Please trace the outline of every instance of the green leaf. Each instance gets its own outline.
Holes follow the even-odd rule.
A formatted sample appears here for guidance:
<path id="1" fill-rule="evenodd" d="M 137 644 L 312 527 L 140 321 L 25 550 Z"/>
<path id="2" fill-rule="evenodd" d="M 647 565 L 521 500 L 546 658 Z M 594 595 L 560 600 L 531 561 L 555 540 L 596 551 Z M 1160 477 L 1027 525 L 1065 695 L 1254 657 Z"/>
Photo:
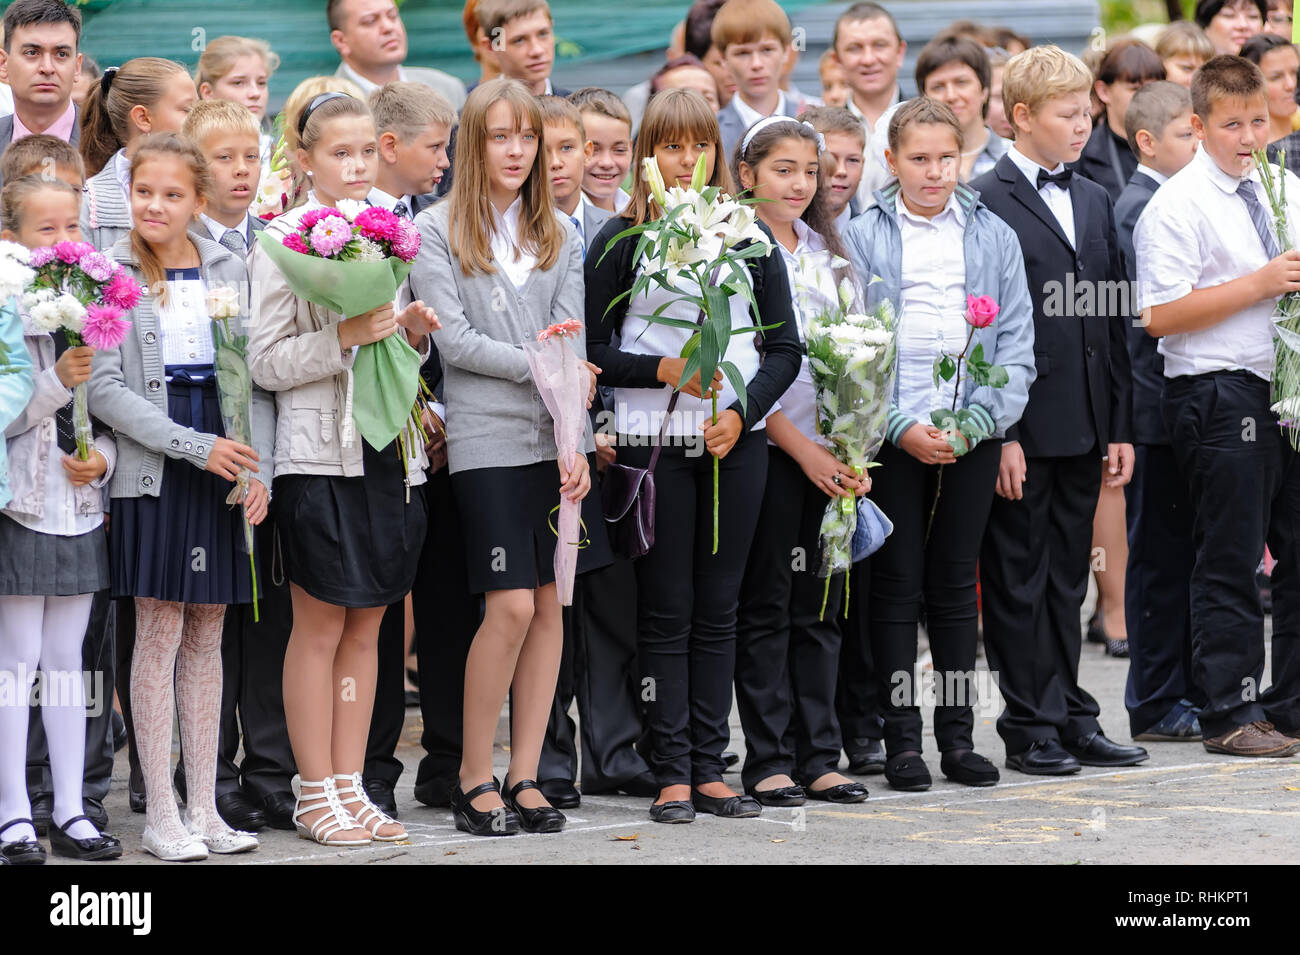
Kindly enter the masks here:
<path id="1" fill-rule="evenodd" d="M 1003 366 L 997 365 L 991 365 L 989 368 L 987 386 L 994 388 L 1001 388 L 1006 386 L 1009 381 L 1009 375 Z"/>
<path id="2" fill-rule="evenodd" d="M 680 391 L 682 387 L 698 373 L 700 369 L 700 354 L 697 348 L 687 358 L 682 374 L 675 388 Z"/>
<path id="3" fill-rule="evenodd" d="M 707 152 L 701 152 L 698 158 L 692 175 L 691 184 L 691 189 L 697 192 L 701 191 L 705 187 L 707 159 L 708 155 Z"/>
<path id="4" fill-rule="evenodd" d="M 732 362 L 724 361 L 720 364 L 723 372 L 736 394 L 742 410 L 742 414 L 747 414 L 747 394 L 746 383 L 738 368 Z"/>
<path id="5" fill-rule="evenodd" d="M 980 364 L 985 362 L 982 343 L 977 343 L 969 356 L 970 363 L 975 364 Z"/>
<path id="6" fill-rule="evenodd" d="M 956 373 L 956 363 L 952 356 L 944 354 L 939 363 L 939 375 L 945 381 L 951 381 Z"/>
<path id="7" fill-rule="evenodd" d="M 606 245 L 597 264 L 599 264 L 615 245 L 621 240 L 632 235 L 641 235 L 654 224 L 650 222 L 631 227 L 620 232 L 607 241 Z"/>
<path id="8" fill-rule="evenodd" d="M 940 370 L 945 356 L 942 355 L 935 358 L 932 367 L 932 379 L 934 387 L 937 389 L 940 383 Z"/>
<path id="9" fill-rule="evenodd" d="M 701 337 L 698 333 L 691 336 L 683 347 L 679 355 L 682 358 L 689 358 L 699 347 L 701 341 Z"/>

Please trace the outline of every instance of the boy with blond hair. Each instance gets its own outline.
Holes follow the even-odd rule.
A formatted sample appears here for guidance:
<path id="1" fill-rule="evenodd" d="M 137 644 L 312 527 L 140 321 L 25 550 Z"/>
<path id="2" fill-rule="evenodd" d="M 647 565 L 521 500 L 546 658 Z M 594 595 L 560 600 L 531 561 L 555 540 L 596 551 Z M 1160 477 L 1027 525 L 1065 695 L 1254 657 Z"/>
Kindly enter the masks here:
<path id="1" fill-rule="evenodd" d="M 990 171 L 971 182 L 984 205 L 1014 228 L 1021 243 L 1034 310 L 1034 348 L 1037 372 L 1022 419 L 1008 430 L 980 560 L 985 644 L 1007 706 L 997 724 L 1007 750 L 1007 767 L 1030 774 L 1057 775 L 1078 772 L 1082 765 L 1128 766 L 1148 758 L 1145 749 L 1110 742 L 1098 726 L 1099 706 L 1077 683 L 1081 636 L 1079 618 L 1090 566 L 1093 517 L 1103 477 L 1108 486 L 1121 487 L 1132 477 L 1131 371 L 1125 341 L 1129 307 L 1104 291 L 1125 286 L 1111 201 L 1104 189 L 1065 168 L 1078 158 L 1091 131 L 1090 99 L 1092 75 L 1080 60 L 1052 45 L 1022 51 L 1008 62 L 1003 77 L 1003 104 L 1015 131 L 1015 143 Z"/>

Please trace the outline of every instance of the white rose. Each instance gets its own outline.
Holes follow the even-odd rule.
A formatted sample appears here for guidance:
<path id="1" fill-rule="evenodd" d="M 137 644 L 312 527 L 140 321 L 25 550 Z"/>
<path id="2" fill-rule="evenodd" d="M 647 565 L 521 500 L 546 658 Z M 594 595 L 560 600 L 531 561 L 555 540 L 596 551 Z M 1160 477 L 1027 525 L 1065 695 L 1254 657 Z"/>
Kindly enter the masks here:
<path id="1" fill-rule="evenodd" d="M 61 293 L 54 303 L 59 313 L 62 326 L 78 333 L 81 331 L 86 314 L 86 309 L 74 296 L 68 293 Z"/>
<path id="2" fill-rule="evenodd" d="M 357 215 L 367 207 L 366 203 L 357 200 L 345 199 L 340 199 L 335 204 L 335 208 L 350 222 L 354 221 Z"/>

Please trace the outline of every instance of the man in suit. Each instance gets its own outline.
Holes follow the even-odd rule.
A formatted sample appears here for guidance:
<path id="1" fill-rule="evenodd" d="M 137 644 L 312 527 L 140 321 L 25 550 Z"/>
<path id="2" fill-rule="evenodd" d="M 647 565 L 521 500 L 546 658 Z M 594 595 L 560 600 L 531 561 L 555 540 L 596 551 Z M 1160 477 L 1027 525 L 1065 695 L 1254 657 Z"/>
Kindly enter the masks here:
<path id="1" fill-rule="evenodd" d="M 1132 476 L 1132 385 L 1125 339 L 1129 307 L 1106 301 L 1108 289 L 1126 287 L 1110 199 L 1103 188 L 1069 172 L 1064 163 L 1076 159 L 1089 133 L 1091 74 L 1078 59 L 1054 47 L 1035 47 L 1013 58 L 1005 68 L 1002 91 L 1017 132 L 1015 146 L 972 185 L 988 208 L 1014 228 L 1021 243 L 1034 310 L 1036 376 L 1022 420 L 1008 430 L 980 562 L 985 645 L 1007 705 L 997 725 L 1007 748 L 1007 767 L 1031 774 L 1068 774 L 1084 765 L 1127 766 L 1148 758 L 1145 749 L 1115 745 L 1100 732 L 1098 704 L 1077 682 L 1081 635 L 1079 615 L 1089 572 L 1092 524 L 1105 459 L 1108 485 L 1121 487 Z"/>
<path id="2" fill-rule="evenodd" d="M 331 41 L 343 60 L 335 74 L 353 81 L 367 96 L 377 88 L 395 80 L 420 82 L 439 92 L 458 110 L 464 103 L 466 92 L 464 85 L 459 79 L 436 69 L 403 66 L 409 50 L 405 28 L 394 0 L 328 0 L 326 11 Z"/>
<path id="3" fill-rule="evenodd" d="M 79 141 L 79 113 L 72 99 L 73 85 L 83 57 L 78 50 L 81 28 L 80 12 L 60 0 L 17 0 L 5 11 L 3 48 L 0 52 L 0 80 L 9 85 L 14 101 L 14 112 L 0 119 L 0 151 L 15 140 L 31 134 L 44 133 L 77 145 Z"/>

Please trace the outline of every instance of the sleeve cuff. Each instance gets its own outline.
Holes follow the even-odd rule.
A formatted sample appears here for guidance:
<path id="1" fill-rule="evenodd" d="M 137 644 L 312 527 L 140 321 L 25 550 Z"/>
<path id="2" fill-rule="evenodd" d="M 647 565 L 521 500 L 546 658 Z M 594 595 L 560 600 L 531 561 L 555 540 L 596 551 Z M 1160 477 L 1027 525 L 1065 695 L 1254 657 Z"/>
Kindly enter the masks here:
<path id="1" fill-rule="evenodd" d="M 904 414 L 896 408 L 891 408 L 887 421 L 885 436 L 890 443 L 897 446 L 903 434 L 913 425 L 917 423 L 916 419 Z"/>

